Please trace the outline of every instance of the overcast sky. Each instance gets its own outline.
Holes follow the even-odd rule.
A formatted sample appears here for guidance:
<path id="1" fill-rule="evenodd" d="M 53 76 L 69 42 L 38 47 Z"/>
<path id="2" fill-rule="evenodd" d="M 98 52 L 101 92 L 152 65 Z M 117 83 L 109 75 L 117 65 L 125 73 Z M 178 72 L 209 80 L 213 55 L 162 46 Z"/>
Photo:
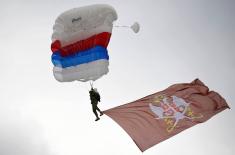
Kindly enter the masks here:
<path id="1" fill-rule="evenodd" d="M 0 155 L 72 155 L 85 154 L 118 155 L 122 154 L 135 155 L 141 155 L 141 152 L 122 128 L 106 116 L 102 116 L 101 121 L 94 122 L 95 117 L 92 112 L 88 93 L 89 83 L 74 82 L 70 83 L 59 83 L 54 79 L 52 71 L 53 66 L 50 60 L 51 52 L 50 50 L 52 27 L 57 16 L 64 11 L 73 8 L 91 4 L 104 3 L 112 5 L 118 13 L 118 19 L 114 24 L 119 25 L 130 25 L 136 21 L 140 22 L 141 28 L 140 33 L 134 34 L 130 29 L 114 28 L 112 37 L 108 47 L 110 59 L 110 73 L 98 80 L 94 84 L 101 94 L 101 101 L 100 106 L 102 110 L 108 109 L 138 99 L 155 92 L 162 90 L 175 83 L 181 83 L 190 82 L 196 78 L 202 80 L 209 88 L 218 92 L 225 98 L 232 109 L 226 110 L 204 123 L 193 127 L 147 150 L 144 155 L 170 155 L 175 154 L 190 155 L 206 155 L 210 154 L 217 155 L 232 155 L 235 151 L 235 123 L 234 119 L 235 115 L 233 107 L 235 99 L 234 91 L 235 83 L 235 0 L 229 0 L 105 0 L 12 0 L 0 0 L 0 58 Z"/>

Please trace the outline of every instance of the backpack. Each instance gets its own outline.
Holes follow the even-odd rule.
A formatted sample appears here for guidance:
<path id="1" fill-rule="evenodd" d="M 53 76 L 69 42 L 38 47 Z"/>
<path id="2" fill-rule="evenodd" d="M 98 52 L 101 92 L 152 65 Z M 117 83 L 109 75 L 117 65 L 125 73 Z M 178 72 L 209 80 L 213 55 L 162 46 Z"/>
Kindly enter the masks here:
<path id="1" fill-rule="evenodd" d="M 95 98 L 98 99 L 96 100 L 100 102 L 100 94 L 97 92 L 95 92 Z"/>

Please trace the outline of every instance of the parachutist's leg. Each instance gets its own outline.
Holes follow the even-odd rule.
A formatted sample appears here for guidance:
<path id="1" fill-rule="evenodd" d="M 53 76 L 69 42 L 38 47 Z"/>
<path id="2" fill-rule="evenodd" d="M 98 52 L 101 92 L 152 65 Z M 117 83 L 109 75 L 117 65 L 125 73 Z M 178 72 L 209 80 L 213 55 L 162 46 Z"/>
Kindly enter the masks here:
<path id="1" fill-rule="evenodd" d="M 94 115 L 95 113 L 96 119 L 95 121 L 98 121 L 99 119 L 98 115 L 96 111 L 97 106 L 94 104 L 92 104 L 92 108 Z"/>
<path id="2" fill-rule="evenodd" d="M 96 106 L 98 111 L 100 112 L 100 116 L 104 115 L 103 114 L 103 112 L 97 107 L 99 106 Z"/>

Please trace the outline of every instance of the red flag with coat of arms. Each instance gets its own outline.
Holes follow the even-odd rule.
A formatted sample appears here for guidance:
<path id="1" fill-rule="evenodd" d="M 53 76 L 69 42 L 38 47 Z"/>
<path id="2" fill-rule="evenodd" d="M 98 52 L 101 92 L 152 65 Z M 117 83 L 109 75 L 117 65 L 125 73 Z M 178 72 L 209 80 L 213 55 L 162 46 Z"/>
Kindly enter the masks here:
<path id="1" fill-rule="evenodd" d="M 208 87 L 203 84 L 199 79 L 197 79 L 190 83 L 175 84 L 160 92 L 155 93 L 133 102 L 106 110 L 104 113 L 110 117 L 122 127 L 126 131 L 136 144 L 142 152 L 156 144 L 169 138 L 177 134 L 186 129 L 195 125 L 206 121 L 216 114 L 224 110 L 229 107 L 225 100 L 217 93 L 213 91 L 209 91 Z"/>

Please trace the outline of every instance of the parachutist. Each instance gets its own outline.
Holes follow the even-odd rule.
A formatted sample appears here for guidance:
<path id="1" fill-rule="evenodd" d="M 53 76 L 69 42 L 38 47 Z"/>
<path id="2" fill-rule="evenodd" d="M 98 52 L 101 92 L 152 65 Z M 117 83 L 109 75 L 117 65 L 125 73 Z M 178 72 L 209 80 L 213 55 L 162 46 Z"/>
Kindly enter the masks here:
<path id="1" fill-rule="evenodd" d="M 103 112 L 99 109 L 97 105 L 98 105 L 98 102 L 100 102 L 100 95 L 95 87 L 95 89 L 93 88 L 91 88 L 90 92 L 89 90 L 90 98 L 92 106 L 93 113 L 95 114 L 96 118 L 97 119 L 94 121 L 98 121 L 100 119 L 98 115 L 97 111 L 99 111 L 101 117 L 103 114 Z"/>

